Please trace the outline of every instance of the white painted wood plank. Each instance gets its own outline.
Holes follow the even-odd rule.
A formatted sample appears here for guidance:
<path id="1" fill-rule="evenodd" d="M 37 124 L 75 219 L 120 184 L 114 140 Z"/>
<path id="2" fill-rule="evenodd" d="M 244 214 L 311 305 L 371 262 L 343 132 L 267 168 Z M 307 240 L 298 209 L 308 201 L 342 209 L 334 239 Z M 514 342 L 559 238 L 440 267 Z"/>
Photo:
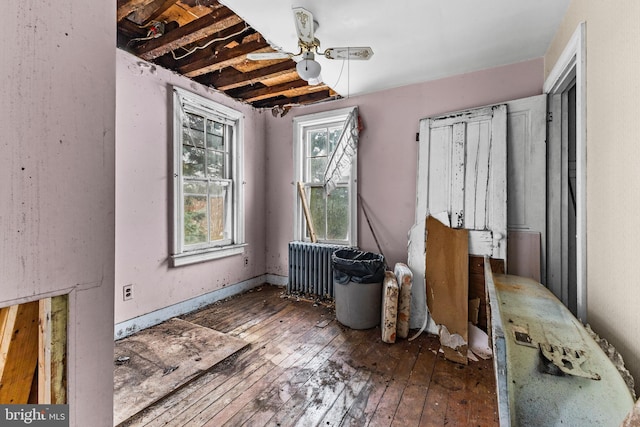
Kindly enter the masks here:
<path id="1" fill-rule="evenodd" d="M 491 195 L 491 208 L 489 212 L 489 224 L 494 236 L 494 252 L 493 257 L 506 260 L 507 212 L 506 196 L 507 178 L 507 154 L 506 150 L 507 108 L 505 104 L 494 107 L 494 118 L 491 123 L 492 129 L 491 131 L 492 139 L 490 182 L 489 194 Z"/>
<path id="2" fill-rule="evenodd" d="M 466 168 L 465 181 L 465 205 L 466 215 L 464 224 L 464 228 L 471 229 L 477 228 L 475 220 L 477 213 L 477 205 L 479 201 L 476 198 L 476 185 L 479 163 L 478 151 L 479 135 L 477 122 L 470 122 L 467 126 Z"/>
<path id="3" fill-rule="evenodd" d="M 411 229 L 409 233 L 408 256 L 407 263 L 413 274 L 413 284 L 411 292 L 411 304 L 409 325 L 410 329 L 421 329 L 427 315 L 426 301 L 425 266 L 426 261 L 425 232 L 425 219 L 418 221 Z"/>
<path id="4" fill-rule="evenodd" d="M 492 257 L 494 252 L 493 243 L 493 235 L 491 231 L 485 230 L 469 230 L 469 255 L 488 256 Z"/>
<path id="5" fill-rule="evenodd" d="M 429 158 L 427 178 L 428 184 L 427 212 L 439 212 L 444 211 L 451 212 L 451 188 L 450 184 L 451 176 L 451 155 L 452 129 L 449 127 L 432 129 L 429 144 Z"/>
<path id="6" fill-rule="evenodd" d="M 418 153 L 417 178 L 416 188 L 417 192 L 416 197 L 416 222 L 425 221 L 427 209 L 428 187 L 428 181 L 427 176 L 429 160 L 430 125 L 431 119 L 422 119 L 420 122 L 419 138 Z"/>
<path id="7" fill-rule="evenodd" d="M 452 169 L 450 178 L 451 182 L 450 188 L 451 194 L 450 196 L 451 202 L 450 210 L 451 214 L 451 223 L 454 224 L 454 228 L 463 228 L 465 225 L 465 218 L 468 214 L 465 210 L 465 186 L 466 164 L 465 158 L 466 146 L 466 122 L 459 122 L 452 125 L 452 131 L 453 136 L 452 147 Z"/>
<path id="8" fill-rule="evenodd" d="M 477 124 L 478 132 L 478 160 L 475 189 L 475 203 L 476 205 L 474 223 L 474 229 L 481 230 L 492 228 L 489 222 L 489 215 L 488 211 L 494 202 L 494 198 L 489 191 L 489 184 L 490 176 L 492 144 L 491 125 L 491 121 L 482 121 Z"/>

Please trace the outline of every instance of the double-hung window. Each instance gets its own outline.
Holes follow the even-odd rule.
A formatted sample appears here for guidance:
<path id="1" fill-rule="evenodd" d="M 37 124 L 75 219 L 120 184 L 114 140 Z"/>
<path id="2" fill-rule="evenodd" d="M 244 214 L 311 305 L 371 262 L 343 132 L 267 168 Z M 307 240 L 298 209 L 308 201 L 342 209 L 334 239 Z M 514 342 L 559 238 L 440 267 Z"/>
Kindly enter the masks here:
<path id="1" fill-rule="evenodd" d="M 197 95 L 174 87 L 174 148 L 173 177 L 174 181 L 173 214 L 174 223 L 172 265 L 177 266 L 243 253 L 242 182 L 242 113 Z"/>
<path id="2" fill-rule="evenodd" d="M 318 242 L 341 244 L 352 246 L 357 246 L 357 152 L 356 148 L 357 138 L 357 109 L 355 107 L 296 117 L 294 121 L 294 142 L 295 180 L 303 184 L 312 223 Z M 300 241 L 311 241 L 301 200 L 296 188 L 295 203 L 294 239 Z"/>

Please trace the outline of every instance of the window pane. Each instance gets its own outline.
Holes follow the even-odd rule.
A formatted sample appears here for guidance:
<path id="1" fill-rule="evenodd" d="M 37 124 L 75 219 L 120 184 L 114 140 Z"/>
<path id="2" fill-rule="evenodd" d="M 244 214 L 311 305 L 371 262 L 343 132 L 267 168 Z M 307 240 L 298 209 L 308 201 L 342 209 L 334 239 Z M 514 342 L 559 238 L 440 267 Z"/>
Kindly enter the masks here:
<path id="1" fill-rule="evenodd" d="M 183 144 L 187 145 L 200 147 L 203 148 L 204 146 L 204 118 L 190 113 L 185 113 L 185 119 L 183 123 Z"/>
<path id="2" fill-rule="evenodd" d="M 323 130 L 315 130 L 309 132 L 309 142 L 310 140 L 309 148 L 309 152 L 308 156 L 311 157 L 323 156 L 327 156 L 327 135 L 326 130 L 322 129 Z"/>
<path id="3" fill-rule="evenodd" d="M 188 245 L 207 242 L 207 211 L 206 196 L 184 196 L 184 244 Z"/>
<path id="4" fill-rule="evenodd" d="M 227 218 L 229 199 L 228 194 L 230 190 L 230 186 L 228 182 L 222 182 L 220 183 L 212 183 L 209 185 L 210 221 L 210 237 L 211 241 L 216 241 L 230 238 L 230 219 Z"/>
<path id="5" fill-rule="evenodd" d="M 207 121 L 207 148 L 210 148 L 218 150 L 225 150 L 224 143 L 224 125 L 221 123 L 213 121 Z"/>
<path id="6" fill-rule="evenodd" d="M 185 128 L 183 126 L 183 145 L 190 146 L 194 146 L 202 148 L 204 147 L 204 137 L 203 132 L 191 129 Z"/>
<path id="7" fill-rule="evenodd" d="M 185 113 L 186 116 L 185 125 L 186 126 L 196 130 L 203 131 L 204 129 L 204 118 L 201 116 L 191 113 Z"/>
<path id="8" fill-rule="evenodd" d="M 224 150 L 224 140 L 223 136 L 219 135 L 217 135 L 207 134 L 207 148 L 209 148 L 219 150 Z"/>
<path id="9" fill-rule="evenodd" d="M 223 153 L 211 150 L 207 150 L 208 157 L 207 160 L 207 176 L 210 178 L 226 178 L 225 173 L 225 167 L 224 163 L 225 157 Z"/>
<path id="10" fill-rule="evenodd" d="M 195 182 L 191 181 L 189 182 L 184 182 L 183 187 L 183 193 L 186 194 L 193 195 L 191 194 L 201 195 L 205 196 L 207 191 L 207 186 L 206 182 Z"/>
<path id="11" fill-rule="evenodd" d="M 204 177 L 205 161 L 204 157 L 205 155 L 205 151 L 204 149 L 189 147 L 183 145 L 182 155 L 183 173 L 184 176 L 199 177 Z"/>
<path id="12" fill-rule="evenodd" d="M 332 153 L 335 149 L 337 145 L 340 135 L 342 128 L 338 127 L 339 128 L 333 128 L 329 130 L 329 153 Z"/>
<path id="13" fill-rule="evenodd" d="M 320 187 L 310 187 L 309 204 L 309 208 L 314 228 L 318 239 L 326 239 L 326 224 L 325 220 L 326 216 L 325 193 L 324 189 Z"/>
<path id="14" fill-rule="evenodd" d="M 349 220 L 349 206 L 348 189 L 345 187 L 337 187 L 327 198 L 327 238 L 331 240 L 348 240 Z"/>
<path id="15" fill-rule="evenodd" d="M 223 135 L 224 133 L 224 124 L 220 122 L 212 120 L 207 121 L 207 132 L 211 134 L 219 135 Z"/>
<path id="16" fill-rule="evenodd" d="M 315 183 L 323 183 L 324 178 L 324 174 L 327 164 L 327 157 L 321 157 L 319 158 L 312 158 L 308 161 L 310 161 L 310 175 L 308 178 L 309 181 Z"/>

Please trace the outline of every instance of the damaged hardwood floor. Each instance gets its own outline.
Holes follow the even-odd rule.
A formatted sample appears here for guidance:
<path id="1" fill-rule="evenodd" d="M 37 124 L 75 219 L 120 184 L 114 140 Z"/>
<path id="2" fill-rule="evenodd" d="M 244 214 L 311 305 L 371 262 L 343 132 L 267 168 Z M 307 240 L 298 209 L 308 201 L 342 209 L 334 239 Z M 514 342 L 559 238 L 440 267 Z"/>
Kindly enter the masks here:
<path id="1" fill-rule="evenodd" d="M 424 334 L 413 341 L 401 340 L 392 346 L 381 342 L 379 328 L 363 331 L 350 330 L 335 320 L 335 312 L 330 308 L 286 296 L 282 287 L 263 286 L 255 290 L 212 305 L 182 318 L 188 321 L 247 340 L 250 345 L 217 365 L 204 374 L 121 425 L 126 426 L 422 426 L 497 426 L 497 407 L 492 361 L 471 362 L 465 366 L 446 361 L 439 352 L 438 338 Z"/>

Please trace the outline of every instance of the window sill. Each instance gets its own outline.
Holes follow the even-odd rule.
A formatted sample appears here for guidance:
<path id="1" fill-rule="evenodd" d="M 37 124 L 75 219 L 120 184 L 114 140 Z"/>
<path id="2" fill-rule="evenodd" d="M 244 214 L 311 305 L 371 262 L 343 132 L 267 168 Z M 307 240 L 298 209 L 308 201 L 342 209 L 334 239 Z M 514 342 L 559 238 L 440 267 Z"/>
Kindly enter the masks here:
<path id="1" fill-rule="evenodd" d="M 238 245 L 233 245 L 216 248 L 210 248 L 202 250 L 186 252 L 180 254 L 172 255 L 170 258 L 172 267 L 178 267 L 222 258 L 242 254 L 247 244 L 236 244 Z"/>

